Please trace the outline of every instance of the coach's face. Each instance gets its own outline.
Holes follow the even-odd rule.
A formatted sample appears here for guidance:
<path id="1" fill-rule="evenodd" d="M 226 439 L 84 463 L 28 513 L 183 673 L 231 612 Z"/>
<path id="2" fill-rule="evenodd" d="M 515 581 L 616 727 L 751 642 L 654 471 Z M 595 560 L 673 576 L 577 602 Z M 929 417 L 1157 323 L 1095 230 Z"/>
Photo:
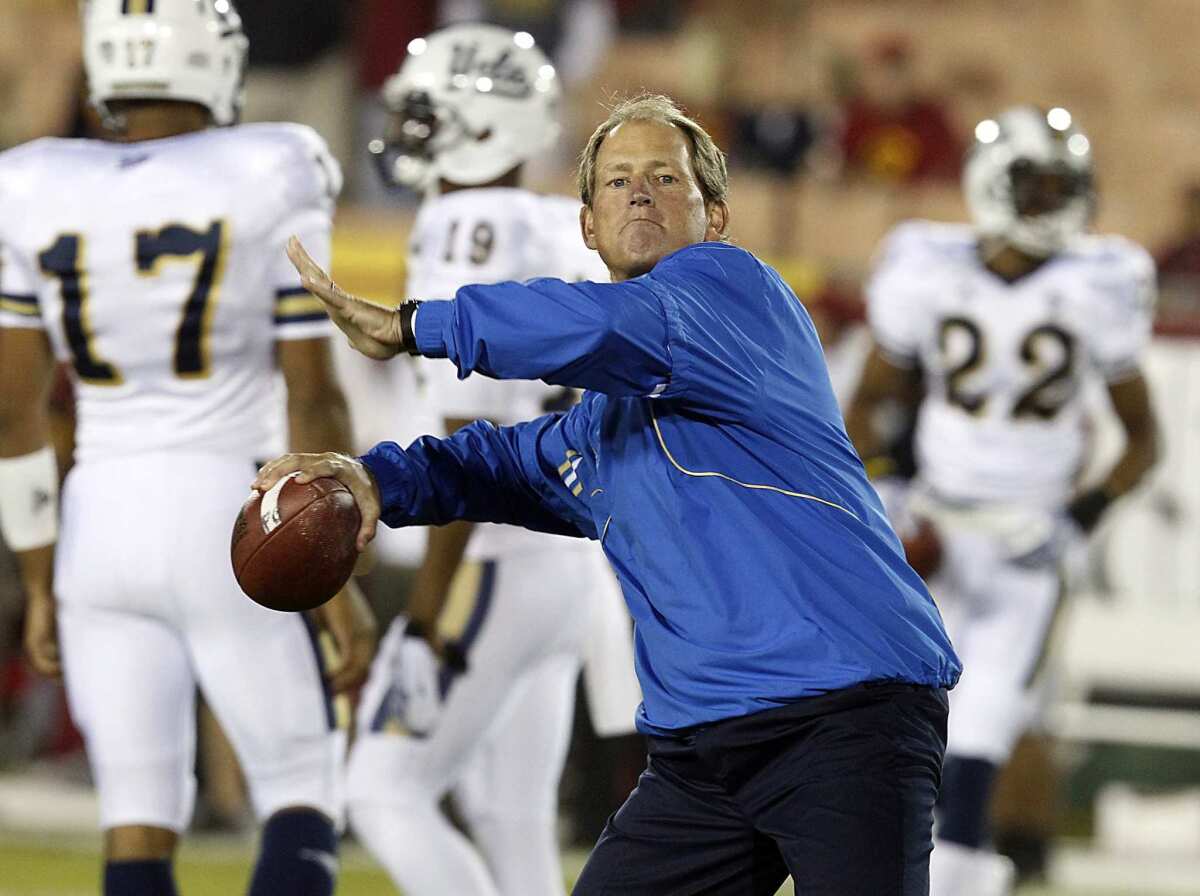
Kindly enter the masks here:
<path id="1" fill-rule="evenodd" d="M 723 237 L 729 212 L 724 202 L 706 203 L 692 162 L 690 141 L 686 133 L 673 125 L 656 121 L 633 120 L 620 124 L 604 138 L 597 155 L 591 205 L 583 208 L 580 219 L 586 246 L 598 251 L 615 281 L 622 281 L 649 272 L 661 258 L 688 245 Z"/>

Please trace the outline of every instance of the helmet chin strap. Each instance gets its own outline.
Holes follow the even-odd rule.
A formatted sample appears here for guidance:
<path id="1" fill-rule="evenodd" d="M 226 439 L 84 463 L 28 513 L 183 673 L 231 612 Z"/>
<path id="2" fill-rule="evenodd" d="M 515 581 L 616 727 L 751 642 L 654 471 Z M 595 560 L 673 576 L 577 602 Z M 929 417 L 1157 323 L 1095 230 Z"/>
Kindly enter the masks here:
<path id="1" fill-rule="evenodd" d="M 99 115 L 103 128 L 116 136 L 122 136 L 128 132 L 128 122 L 126 116 L 112 112 L 107 102 L 103 100 L 95 100 L 93 106 Z"/>

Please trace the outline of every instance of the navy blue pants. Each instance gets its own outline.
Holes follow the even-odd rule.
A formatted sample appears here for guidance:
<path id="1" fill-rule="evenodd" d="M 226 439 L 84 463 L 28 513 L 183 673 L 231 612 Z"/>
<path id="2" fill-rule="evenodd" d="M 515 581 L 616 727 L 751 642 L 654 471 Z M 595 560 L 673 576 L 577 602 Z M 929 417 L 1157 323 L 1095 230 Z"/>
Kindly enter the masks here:
<path id="1" fill-rule="evenodd" d="M 649 762 L 631 796 L 609 820 L 574 889 L 575 896 L 683 896 L 701 894 L 772 896 L 790 873 L 798 896 L 927 896 L 933 815 L 946 739 L 947 697 L 945 690 L 897 683 L 871 683 L 795 702 L 787 706 L 692 729 L 672 737 L 649 737 Z"/>

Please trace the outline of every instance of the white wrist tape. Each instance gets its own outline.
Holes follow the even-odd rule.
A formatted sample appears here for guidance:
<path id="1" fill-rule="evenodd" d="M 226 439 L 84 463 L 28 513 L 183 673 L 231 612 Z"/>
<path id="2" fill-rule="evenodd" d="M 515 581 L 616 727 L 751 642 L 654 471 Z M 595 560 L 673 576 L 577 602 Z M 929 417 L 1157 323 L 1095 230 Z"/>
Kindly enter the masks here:
<path id="1" fill-rule="evenodd" d="M 53 544 L 57 538 L 58 518 L 58 478 L 56 458 L 52 448 L 48 446 L 25 456 L 0 459 L 0 535 L 11 550 L 19 552 L 43 547 Z"/>

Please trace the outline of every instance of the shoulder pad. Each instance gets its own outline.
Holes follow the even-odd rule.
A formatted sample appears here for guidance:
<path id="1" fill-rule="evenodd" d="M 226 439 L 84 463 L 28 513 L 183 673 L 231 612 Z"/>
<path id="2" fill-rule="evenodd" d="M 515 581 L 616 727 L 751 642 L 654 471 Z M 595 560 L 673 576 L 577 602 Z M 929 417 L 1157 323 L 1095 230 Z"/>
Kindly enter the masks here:
<path id="1" fill-rule="evenodd" d="M 83 145 L 86 141 L 77 141 L 58 138 L 41 138 L 12 148 L 0 153 L 0 187 L 16 192 L 33 188 L 32 180 L 40 173 L 52 171 L 63 156 L 73 148 L 73 144 Z"/>
<path id="2" fill-rule="evenodd" d="M 340 165 L 330 152 L 325 140 L 313 129 L 305 125 L 290 123 L 254 123 L 233 127 L 229 131 L 238 138 L 247 138 L 260 145 L 264 150 L 278 153 L 286 174 L 306 187 L 300 191 L 308 195 L 307 201 L 320 197 L 333 201 L 339 196 L 343 185 L 343 177 Z"/>
<path id="3" fill-rule="evenodd" d="M 896 225 L 882 241 L 876 254 L 875 263 L 877 267 L 899 263 L 916 263 L 925 264 L 937 261 L 962 261 L 973 257 L 975 241 L 974 232 L 966 225 L 919 220 L 909 220 Z"/>
<path id="4" fill-rule="evenodd" d="M 1137 277 L 1153 274 L 1155 267 L 1152 257 L 1142 246 L 1122 236 L 1111 234 L 1107 235 L 1087 235 L 1076 240 L 1067 251 L 1078 259 L 1099 269 L 1119 275 L 1124 274 Z"/>

